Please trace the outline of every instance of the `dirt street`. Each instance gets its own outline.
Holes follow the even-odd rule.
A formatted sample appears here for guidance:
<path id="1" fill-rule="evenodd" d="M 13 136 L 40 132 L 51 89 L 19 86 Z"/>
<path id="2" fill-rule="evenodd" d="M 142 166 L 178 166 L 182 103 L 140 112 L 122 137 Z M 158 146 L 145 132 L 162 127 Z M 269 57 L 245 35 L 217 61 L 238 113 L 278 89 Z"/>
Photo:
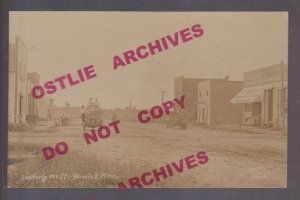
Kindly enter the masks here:
<path id="1" fill-rule="evenodd" d="M 62 161 L 72 152 L 79 152 L 79 155 L 89 157 L 93 156 L 92 160 L 99 159 L 105 157 L 117 162 L 124 163 L 129 162 L 134 163 L 135 167 L 143 167 L 143 170 L 152 170 L 161 166 L 196 153 L 202 150 L 207 152 L 209 159 L 208 163 L 202 166 L 187 170 L 180 174 L 176 174 L 172 177 L 161 181 L 165 185 L 155 184 L 150 187 L 186 187 L 201 188 L 206 187 L 215 188 L 232 187 L 236 188 L 251 187 L 259 188 L 272 187 L 286 187 L 287 171 L 287 137 L 280 134 L 263 134 L 236 132 L 217 129 L 194 127 L 189 126 L 187 130 L 175 129 L 167 129 L 165 125 L 155 123 L 143 124 L 135 122 L 124 122 L 122 121 L 120 125 L 120 134 L 116 135 L 113 131 L 109 138 L 100 140 L 89 145 L 86 144 L 83 135 L 82 126 L 77 125 L 62 127 L 58 127 L 56 132 L 52 133 L 9 133 L 9 143 L 12 144 L 16 143 L 21 144 L 29 143 L 43 146 L 50 145 L 54 145 L 58 142 L 65 141 L 69 147 L 69 153 L 63 156 L 59 156 Z M 12 149 L 9 153 L 10 158 L 17 157 L 22 157 L 21 153 L 15 153 Z M 142 173 L 133 171 L 130 176 L 140 176 Z M 18 164 L 9 165 L 9 170 L 13 171 Z M 50 166 L 52 161 L 45 161 L 41 159 L 39 162 L 47 162 Z M 122 171 L 122 165 L 115 167 Z M 32 159 L 28 155 L 24 161 Z M 39 151 L 36 156 L 42 157 Z M 118 187 L 113 184 L 108 187 Z M 117 182 L 127 180 L 115 180 Z"/>

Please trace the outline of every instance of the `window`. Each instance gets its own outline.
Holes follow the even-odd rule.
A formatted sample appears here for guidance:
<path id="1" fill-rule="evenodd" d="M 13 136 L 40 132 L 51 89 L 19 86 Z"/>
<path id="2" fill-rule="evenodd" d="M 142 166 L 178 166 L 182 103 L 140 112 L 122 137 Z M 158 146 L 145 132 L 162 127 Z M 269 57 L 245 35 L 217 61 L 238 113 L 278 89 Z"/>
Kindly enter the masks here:
<path id="1" fill-rule="evenodd" d="M 206 89 L 206 94 L 208 97 L 209 92 L 208 94 L 208 89 Z"/>

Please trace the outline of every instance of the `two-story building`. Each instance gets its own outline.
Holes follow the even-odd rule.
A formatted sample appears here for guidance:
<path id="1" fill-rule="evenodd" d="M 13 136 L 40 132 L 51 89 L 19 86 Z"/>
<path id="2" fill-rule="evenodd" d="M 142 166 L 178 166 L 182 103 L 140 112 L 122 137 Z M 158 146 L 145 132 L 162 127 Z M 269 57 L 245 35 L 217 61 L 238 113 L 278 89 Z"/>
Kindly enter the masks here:
<path id="1" fill-rule="evenodd" d="M 198 98 L 197 94 L 198 88 L 198 84 L 199 82 L 207 80 L 208 79 L 196 78 L 185 78 L 184 76 L 180 76 L 180 77 L 175 78 L 174 91 L 174 98 L 178 98 L 182 96 L 183 95 L 185 95 L 185 109 L 181 111 L 184 117 L 184 118 L 194 122 L 196 120 L 197 114 L 197 105 Z"/>
<path id="2" fill-rule="evenodd" d="M 8 119 L 10 123 L 18 123 L 22 122 L 22 123 L 26 121 L 27 101 L 27 76 L 28 54 L 28 49 L 22 40 L 18 37 L 15 38 L 15 43 L 9 45 L 9 102 L 8 115 Z"/>
<path id="3" fill-rule="evenodd" d="M 242 106 L 230 103 L 230 101 L 243 87 L 243 81 L 230 81 L 227 79 L 212 79 L 204 81 L 198 83 L 198 96 L 197 123 L 209 125 L 212 124 L 222 123 L 222 124 L 226 123 L 235 124 L 240 123 L 241 119 L 242 110 Z"/>

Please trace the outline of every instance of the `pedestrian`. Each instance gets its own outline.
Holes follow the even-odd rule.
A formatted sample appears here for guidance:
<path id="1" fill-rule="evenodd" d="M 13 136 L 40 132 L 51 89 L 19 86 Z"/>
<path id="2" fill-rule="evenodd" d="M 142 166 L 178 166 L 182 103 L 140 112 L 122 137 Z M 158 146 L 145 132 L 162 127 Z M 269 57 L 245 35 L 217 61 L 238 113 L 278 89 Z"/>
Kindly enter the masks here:
<path id="1" fill-rule="evenodd" d="M 90 98 L 88 104 L 88 106 L 93 106 L 94 105 L 93 100 L 94 99 Z"/>
<path id="2" fill-rule="evenodd" d="M 94 104 L 97 109 L 98 107 L 99 109 L 100 105 L 98 101 L 96 97 Z"/>
<path id="3" fill-rule="evenodd" d="M 82 124 L 85 122 L 86 112 L 85 106 L 83 104 L 81 107 L 81 114 Z"/>
<path id="4" fill-rule="evenodd" d="M 61 118 L 62 127 L 63 126 L 65 126 L 66 125 L 64 113 Z"/>
<path id="5" fill-rule="evenodd" d="M 63 115 L 60 115 L 61 126 L 65 125 L 64 124 L 63 119 Z"/>

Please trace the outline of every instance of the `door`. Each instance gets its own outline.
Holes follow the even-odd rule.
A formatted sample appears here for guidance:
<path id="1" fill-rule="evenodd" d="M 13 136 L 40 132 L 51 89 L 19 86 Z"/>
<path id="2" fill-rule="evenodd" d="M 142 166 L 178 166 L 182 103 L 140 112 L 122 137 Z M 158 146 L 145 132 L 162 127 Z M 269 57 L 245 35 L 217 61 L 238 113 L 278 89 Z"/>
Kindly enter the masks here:
<path id="1" fill-rule="evenodd" d="M 201 122 L 205 122 L 205 108 L 200 109 L 202 110 L 201 115 Z"/>

